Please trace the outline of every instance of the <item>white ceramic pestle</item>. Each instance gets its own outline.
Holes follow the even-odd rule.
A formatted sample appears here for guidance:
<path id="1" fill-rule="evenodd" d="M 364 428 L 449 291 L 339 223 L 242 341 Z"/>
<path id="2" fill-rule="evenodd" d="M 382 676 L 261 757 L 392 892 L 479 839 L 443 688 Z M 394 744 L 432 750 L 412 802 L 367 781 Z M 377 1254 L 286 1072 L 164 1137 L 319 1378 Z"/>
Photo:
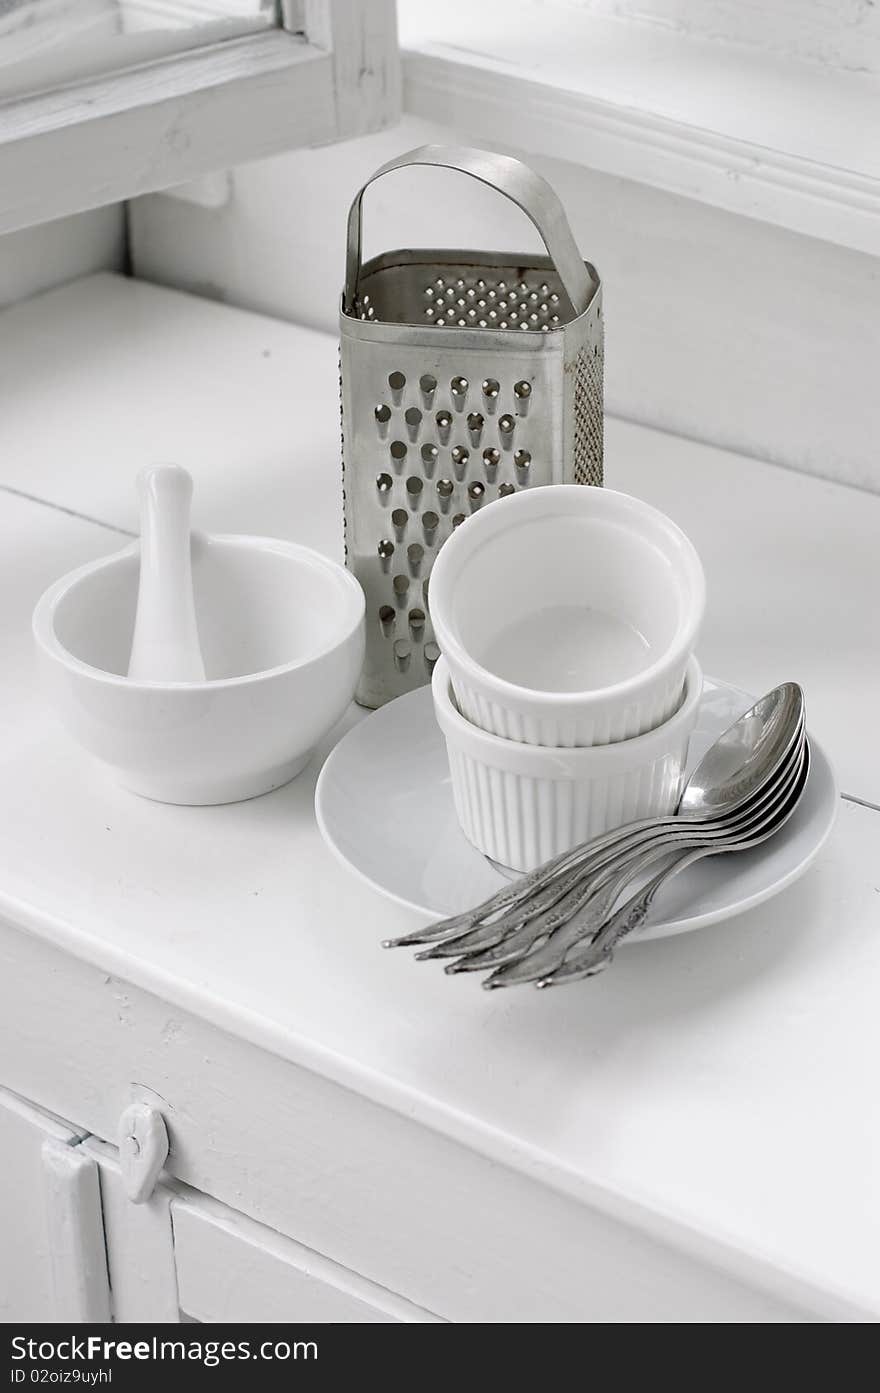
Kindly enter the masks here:
<path id="1" fill-rule="evenodd" d="M 128 671 L 129 678 L 150 682 L 205 682 L 206 675 L 201 651 L 194 603 L 191 558 L 190 509 L 193 487 L 191 475 L 179 465 L 161 465 L 144 468 L 138 476 L 141 527 L 139 584 L 135 625 Z"/>

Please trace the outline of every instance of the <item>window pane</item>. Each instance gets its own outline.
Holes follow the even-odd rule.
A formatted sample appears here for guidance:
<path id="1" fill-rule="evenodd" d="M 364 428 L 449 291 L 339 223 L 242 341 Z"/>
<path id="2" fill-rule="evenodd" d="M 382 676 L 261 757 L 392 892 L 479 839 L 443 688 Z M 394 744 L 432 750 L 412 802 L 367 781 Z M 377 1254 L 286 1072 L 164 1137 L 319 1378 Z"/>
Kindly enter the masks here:
<path id="1" fill-rule="evenodd" d="M 159 58 L 177 52 L 274 27 L 277 22 L 276 0 L 0 0 L 0 100 L 11 96 L 53 88 L 61 84 Z"/>

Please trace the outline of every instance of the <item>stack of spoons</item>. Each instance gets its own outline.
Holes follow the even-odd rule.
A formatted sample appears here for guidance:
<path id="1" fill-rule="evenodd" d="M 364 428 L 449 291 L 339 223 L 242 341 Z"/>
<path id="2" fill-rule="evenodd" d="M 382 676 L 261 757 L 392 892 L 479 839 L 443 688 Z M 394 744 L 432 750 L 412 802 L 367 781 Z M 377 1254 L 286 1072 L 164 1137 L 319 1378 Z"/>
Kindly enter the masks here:
<path id="1" fill-rule="evenodd" d="M 752 848 L 772 837 L 792 815 L 806 786 L 810 762 L 803 691 L 796 683 L 781 684 L 759 700 L 715 742 L 689 778 L 673 815 L 632 823 L 560 855 L 508 886 L 474 909 L 387 942 L 385 946 L 421 946 L 420 959 L 450 959 L 446 972 L 487 971 L 483 986 L 492 989 L 531 982 L 544 987 L 592 975 L 607 967 L 619 940 L 645 923 L 653 900 L 667 880 L 702 857 Z"/>

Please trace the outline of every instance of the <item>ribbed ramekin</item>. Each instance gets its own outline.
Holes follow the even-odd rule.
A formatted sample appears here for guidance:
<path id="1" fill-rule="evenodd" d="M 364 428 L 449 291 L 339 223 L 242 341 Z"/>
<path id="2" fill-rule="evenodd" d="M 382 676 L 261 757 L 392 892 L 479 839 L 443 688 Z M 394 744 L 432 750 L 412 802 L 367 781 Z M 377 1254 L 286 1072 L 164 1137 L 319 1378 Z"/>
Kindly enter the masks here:
<path id="1" fill-rule="evenodd" d="M 502 865 L 525 872 L 593 837 L 634 820 L 671 813 L 678 801 L 691 731 L 695 724 L 702 688 L 702 672 L 693 656 L 687 667 L 683 697 L 677 710 L 663 725 L 635 737 L 612 744 L 581 748 L 548 748 L 507 740 L 472 725 L 457 709 L 447 661 L 439 659 L 432 680 L 435 714 L 446 742 L 457 816 L 466 837 L 477 849 Z"/>
<path id="2" fill-rule="evenodd" d="M 548 747 L 588 747 L 623 741 L 662 725 L 680 706 L 688 661 L 696 643 L 705 609 L 705 581 L 700 560 L 691 542 L 670 518 L 642 500 L 611 490 L 570 485 L 553 485 L 525 491 L 487 505 L 454 531 L 438 554 L 430 579 L 429 605 L 436 639 L 448 663 L 458 708 L 471 723 L 508 740 Z M 539 655 L 542 628 L 559 620 L 573 624 L 569 650 L 575 660 L 588 641 L 577 637 L 577 617 L 591 612 L 605 620 L 617 620 L 645 644 L 643 667 L 622 677 L 613 648 L 603 655 L 599 637 L 593 659 L 596 681 L 582 690 L 557 690 Z M 512 625 L 519 625 L 514 642 L 516 680 L 498 663 L 497 644 Z"/>

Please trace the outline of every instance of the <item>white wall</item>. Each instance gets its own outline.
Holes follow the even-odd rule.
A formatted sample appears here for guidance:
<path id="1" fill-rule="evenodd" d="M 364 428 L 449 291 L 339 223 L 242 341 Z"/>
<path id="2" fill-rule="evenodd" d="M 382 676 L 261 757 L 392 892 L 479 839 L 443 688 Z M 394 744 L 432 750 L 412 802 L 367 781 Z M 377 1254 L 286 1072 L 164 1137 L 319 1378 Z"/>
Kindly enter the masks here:
<path id="1" fill-rule="evenodd" d="M 34 227 L 0 237 L 0 308 L 27 298 L 53 286 L 99 270 L 120 270 L 125 263 L 125 214 L 120 204 Z"/>
<path id="2" fill-rule="evenodd" d="M 596 262 L 605 280 L 608 407 L 613 413 L 794 467 L 880 491 L 880 399 L 875 382 L 880 353 L 880 262 L 869 257 L 563 162 L 533 158 L 562 196 L 584 255 Z M 359 183 L 387 157 L 429 139 L 448 140 L 456 135 L 408 118 L 395 130 L 338 146 L 277 157 L 235 170 L 232 202 L 214 211 L 157 195 L 131 205 L 132 251 L 136 275 L 333 331 L 342 273 L 344 228 L 348 204 Z M 391 177 L 367 195 L 366 252 L 407 244 L 535 247 L 535 234 L 522 216 L 476 185 L 457 176 L 422 170 Z"/>
<path id="3" fill-rule="evenodd" d="M 880 72 L 880 9 L 873 0 L 515 0 L 521 10 L 534 12 L 534 24 L 563 23 L 566 10 L 657 25 L 682 34 L 733 42 L 785 56 L 800 58 L 841 71 Z M 402 38 L 405 44 L 412 33 L 427 33 L 445 22 L 435 0 L 398 0 Z M 563 18 L 551 18 L 554 11 Z"/>

